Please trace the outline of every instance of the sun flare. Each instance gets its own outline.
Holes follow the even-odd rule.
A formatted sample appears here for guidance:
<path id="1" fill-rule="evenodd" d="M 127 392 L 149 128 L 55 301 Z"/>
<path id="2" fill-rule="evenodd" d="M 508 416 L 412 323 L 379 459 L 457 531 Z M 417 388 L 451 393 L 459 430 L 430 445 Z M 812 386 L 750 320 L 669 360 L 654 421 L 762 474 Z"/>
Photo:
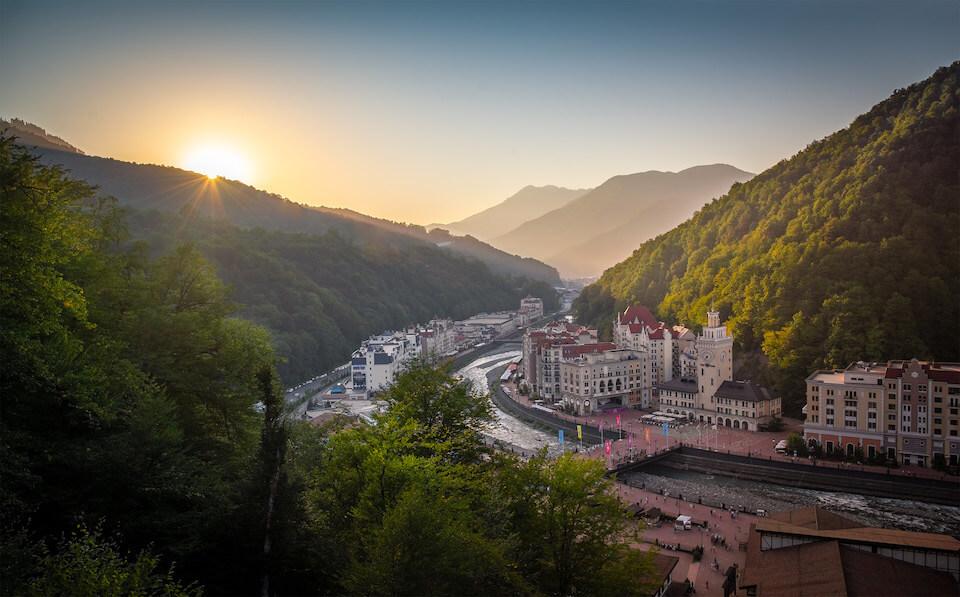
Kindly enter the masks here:
<path id="1" fill-rule="evenodd" d="M 184 158 L 184 167 L 188 169 L 205 175 L 212 180 L 220 177 L 250 183 L 252 178 L 252 170 L 249 160 L 243 155 L 232 148 L 221 145 L 208 145 L 196 146 L 187 153 Z"/>

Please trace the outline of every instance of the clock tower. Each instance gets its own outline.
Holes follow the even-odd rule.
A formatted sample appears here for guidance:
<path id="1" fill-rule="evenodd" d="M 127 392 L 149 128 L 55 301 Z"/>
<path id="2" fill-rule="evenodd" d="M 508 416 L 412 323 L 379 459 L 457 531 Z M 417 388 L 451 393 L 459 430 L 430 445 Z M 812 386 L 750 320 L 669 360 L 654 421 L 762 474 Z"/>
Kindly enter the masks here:
<path id="1" fill-rule="evenodd" d="M 721 324 L 719 312 L 710 310 L 707 314 L 707 324 L 697 338 L 696 345 L 698 400 L 700 408 L 712 409 L 713 397 L 718 387 L 725 381 L 733 381 L 732 363 L 733 359 L 733 337 L 727 333 L 726 326 Z"/>

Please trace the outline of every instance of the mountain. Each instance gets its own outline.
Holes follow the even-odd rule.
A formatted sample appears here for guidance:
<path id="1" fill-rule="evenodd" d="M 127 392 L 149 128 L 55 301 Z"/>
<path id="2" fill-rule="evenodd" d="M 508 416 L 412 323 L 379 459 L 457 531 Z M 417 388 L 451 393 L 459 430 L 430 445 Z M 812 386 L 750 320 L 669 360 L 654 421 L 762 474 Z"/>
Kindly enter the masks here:
<path id="1" fill-rule="evenodd" d="M 950 361 L 960 360 L 960 202 L 960 62 L 954 62 L 920 83 L 898 90 L 851 124 L 740 185 L 673 230 L 641 245 L 631 257 L 606 271 L 597 283 L 586 288 L 574 305 L 580 321 L 608 325 L 616 310 L 633 301 L 656 307 L 659 318 L 695 326 L 711 304 L 720 310 L 736 337 L 737 347 L 746 358 L 739 373 L 774 384 L 785 398 L 785 409 L 797 415 L 802 404 L 805 377 L 816 368 L 843 367 L 856 360 L 884 360 L 916 357 Z"/>
<path id="2" fill-rule="evenodd" d="M 442 228 L 458 234 L 469 234 L 485 242 L 505 234 L 526 222 L 539 217 L 550 211 L 560 208 L 587 193 L 591 189 L 571 189 L 550 185 L 541 187 L 527 186 L 500 203 L 462 220 L 448 224 L 434 224 L 429 228 Z"/>
<path id="3" fill-rule="evenodd" d="M 241 316 L 269 328 L 281 362 L 277 365 L 283 380 L 293 383 L 345 362 L 362 339 L 384 329 L 395 329 L 436 316 L 462 318 L 475 313 L 516 308 L 521 298 L 530 294 L 543 298 L 548 310 L 559 305 L 552 286 L 559 281 L 555 270 L 533 260 L 508 255 L 477 240 L 373 218 L 349 210 L 307 207 L 234 181 L 216 179 L 169 167 L 135 164 L 27 144 L 41 163 L 60 165 L 72 176 L 100 186 L 100 194 L 115 196 L 126 213 L 123 221 L 131 241 L 142 242 L 151 256 L 171 255 L 184 243 L 195 247 L 230 287 Z"/>
<path id="4" fill-rule="evenodd" d="M 0 119 L 0 133 L 14 136 L 18 138 L 18 143 L 26 146 L 60 150 L 80 154 L 85 153 L 61 138 L 49 133 L 42 128 L 31 123 L 13 117 L 10 121 Z"/>
<path id="5" fill-rule="evenodd" d="M 441 233 L 429 233 L 421 226 L 407 225 L 371 217 L 350 210 L 302 205 L 236 181 L 221 179 L 212 182 L 206 176 L 172 167 L 128 162 L 107 158 L 85 155 L 40 145 L 36 150 L 43 164 L 62 165 L 74 177 L 98 186 L 105 194 L 115 196 L 125 205 L 135 208 L 180 213 L 221 221 L 243 228 L 259 227 L 287 232 L 322 234 L 332 229 L 347 237 L 373 242 L 390 244 L 415 242 L 428 243 L 458 255 L 483 261 L 494 273 L 510 276 L 523 276 L 555 285 L 559 284 L 559 276 L 555 269 L 535 260 L 511 255 L 470 237 L 457 237 Z"/>
<path id="6" fill-rule="evenodd" d="M 595 275 L 629 254 L 631 248 L 683 221 L 710 200 L 729 190 L 732 184 L 749 179 L 753 175 L 728 165 L 718 164 L 692 167 L 676 173 L 652 171 L 614 177 L 564 206 L 540 216 L 491 241 L 495 246 L 508 252 L 537 258 L 557 267 L 565 277 L 581 277 Z"/>
<path id="7" fill-rule="evenodd" d="M 557 308 L 556 291 L 547 283 L 494 275 L 483 263 L 398 235 L 403 242 L 358 241 L 333 228 L 322 234 L 289 233 L 260 228 L 243 229 L 215 220 L 154 211 L 131 210 L 126 221 L 132 237 L 145 242 L 153 255 L 171 254 L 179 245 L 190 244 L 215 266 L 218 275 L 232 288 L 231 298 L 241 306 L 240 315 L 270 329 L 277 352 L 285 359 L 278 367 L 283 380 L 294 383 L 345 362 L 363 338 L 386 329 L 395 329 L 439 315 L 458 319 L 483 311 L 516 309 L 521 298 L 530 294 L 544 298 L 545 308 Z"/>

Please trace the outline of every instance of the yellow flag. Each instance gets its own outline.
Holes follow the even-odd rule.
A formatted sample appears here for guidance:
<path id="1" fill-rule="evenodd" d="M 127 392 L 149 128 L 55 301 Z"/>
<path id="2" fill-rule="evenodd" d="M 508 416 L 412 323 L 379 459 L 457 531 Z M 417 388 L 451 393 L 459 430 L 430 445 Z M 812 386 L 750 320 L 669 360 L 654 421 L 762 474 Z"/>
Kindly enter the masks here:
<path id="1" fill-rule="evenodd" d="M 578 439 L 582 440 L 582 429 L 581 425 L 578 424 L 577 427 L 577 433 Z"/>

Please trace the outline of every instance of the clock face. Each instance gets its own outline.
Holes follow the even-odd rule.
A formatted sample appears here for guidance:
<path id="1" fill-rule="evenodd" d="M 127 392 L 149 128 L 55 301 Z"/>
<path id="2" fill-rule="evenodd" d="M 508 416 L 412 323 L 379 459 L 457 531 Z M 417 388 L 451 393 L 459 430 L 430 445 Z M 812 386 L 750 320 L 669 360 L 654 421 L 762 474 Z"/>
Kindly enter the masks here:
<path id="1" fill-rule="evenodd" d="M 704 356 L 705 361 L 709 361 L 710 360 L 712 355 L 711 354 L 710 352 L 706 352 Z"/>
<path id="2" fill-rule="evenodd" d="M 919 374 L 917 374 L 919 373 L 915 371 L 911 373 L 911 375 L 913 378 L 917 378 Z"/>

